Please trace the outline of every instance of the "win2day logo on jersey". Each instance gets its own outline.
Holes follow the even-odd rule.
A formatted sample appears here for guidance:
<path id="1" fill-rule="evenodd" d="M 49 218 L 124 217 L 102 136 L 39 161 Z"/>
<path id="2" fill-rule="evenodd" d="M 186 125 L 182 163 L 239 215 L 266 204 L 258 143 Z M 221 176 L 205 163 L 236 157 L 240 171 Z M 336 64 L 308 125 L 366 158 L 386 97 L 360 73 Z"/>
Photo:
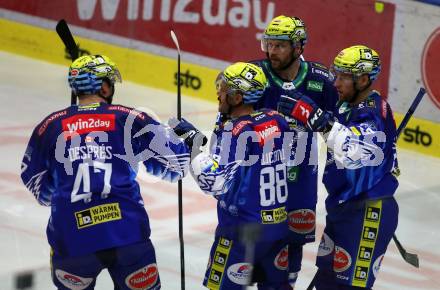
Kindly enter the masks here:
<path id="1" fill-rule="evenodd" d="M 62 120 L 62 126 L 64 133 L 66 139 L 70 138 L 75 133 L 79 134 L 83 134 L 92 132 L 97 131 L 115 131 L 115 114 L 79 114 Z"/>
<path id="2" fill-rule="evenodd" d="M 263 147 L 266 141 L 271 139 L 277 137 L 280 131 L 278 124 L 276 120 L 272 120 L 265 122 L 255 126 L 254 129 L 259 139 L 259 143 L 261 147 Z"/>

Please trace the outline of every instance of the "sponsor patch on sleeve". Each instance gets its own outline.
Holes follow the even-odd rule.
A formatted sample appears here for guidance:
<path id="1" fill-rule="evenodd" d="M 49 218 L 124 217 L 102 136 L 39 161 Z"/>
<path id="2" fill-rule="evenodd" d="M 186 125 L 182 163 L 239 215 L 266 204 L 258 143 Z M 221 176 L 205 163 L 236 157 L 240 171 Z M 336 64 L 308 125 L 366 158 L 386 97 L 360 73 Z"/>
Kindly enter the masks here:
<path id="1" fill-rule="evenodd" d="M 118 111 L 133 115 L 142 120 L 145 120 L 147 115 L 146 114 L 146 113 L 130 108 L 118 105 L 108 106 L 108 110 L 114 111 Z"/>
<path id="2" fill-rule="evenodd" d="M 375 108 L 376 107 L 375 100 L 373 99 L 368 99 L 367 102 L 367 107 Z"/>
<path id="3" fill-rule="evenodd" d="M 325 69 L 321 69 L 312 67 L 312 73 L 323 76 L 324 77 L 328 79 L 329 79 L 330 75 L 329 74 Z"/>
<path id="4" fill-rule="evenodd" d="M 56 119 L 57 119 L 60 117 L 67 115 L 67 111 L 65 109 L 64 111 L 58 112 L 55 113 L 50 116 L 44 120 L 44 121 L 38 129 L 38 135 L 41 136 L 45 131 L 50 123 Z"/>
<path id="5" fill-rule="evenodd" d="M 243 120 L 238 123 L 233 127 L 232 132 L 233 136 L 234 136 L 238 135 L 247 124 L 251 124 L 252 122 L 248 120 Z"/>
<path id="6" fill-rule="evenodd" d="M 382 100 L 381 102 L 381 106 L 382 116 L 385 120 L 387 116 L 387 104 L 385 100 Z"/>

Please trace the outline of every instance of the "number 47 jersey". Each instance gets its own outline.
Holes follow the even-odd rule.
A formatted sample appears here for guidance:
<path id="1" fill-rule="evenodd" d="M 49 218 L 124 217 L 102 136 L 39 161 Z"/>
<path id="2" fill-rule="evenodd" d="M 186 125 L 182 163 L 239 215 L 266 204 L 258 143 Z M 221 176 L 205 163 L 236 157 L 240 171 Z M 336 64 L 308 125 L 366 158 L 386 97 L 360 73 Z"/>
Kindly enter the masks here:
<path id="1" fill-rule="evenodd" d="M 63 255 L 72 256 L 88 254 L 104 249 L 126 245 L 144 240 L 150 236 L 149 222 L 136 178 L 139 163 L 143 162 L 148 172 L 169 181 L 175 181 L 183 176 L 189 161 L 188 148 L 171 130 L 155 121 L 146 114 L 123 106 L 98 103 L 86 106 L 72 106 L 47 116 L 34 130 L 23 158 L 21 176 L 24 183 L 42 205 L 51 206 L 51 214 L 47 229 L 48 240 L 53 250 Z"/>

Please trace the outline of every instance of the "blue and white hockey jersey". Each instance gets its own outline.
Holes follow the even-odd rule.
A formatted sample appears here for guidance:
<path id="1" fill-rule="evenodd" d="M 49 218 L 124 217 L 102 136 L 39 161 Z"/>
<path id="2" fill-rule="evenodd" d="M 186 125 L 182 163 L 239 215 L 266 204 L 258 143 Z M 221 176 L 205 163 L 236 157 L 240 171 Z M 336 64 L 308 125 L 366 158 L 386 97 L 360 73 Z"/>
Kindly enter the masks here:
<path id="1" fill-rule="evenodd" d="M 373 91 L 367 99 L 355 106 L 351 106 L 345 102 L 339 102 L 335 114 L 337 121 L 333 126 L 328 136 L 327 143 L 328 147 L 327 162 L 323 178 L 323 182 L 329 195 L 326 200 L 327 210 L 339 204 L 350 200 L 379 198 L 393 195 L 398 186 L 396 176 L 399 172 L 397 161 L 396 146 L 396 127 L 390 106 L 377 92 Z"/>
<path id="2" fill-rule="evenodd" d="M 260 241 L 271 241 L 283 239 L 287 234 L 287 217 L 286 206 L 288 194 L 287 189 L 287 175 L 284 150 L 291 150 L 287 147 L 283 148 L 283 141 L 285 133 L 289 127 L 283 116 L 272 110 L 262 110 L 223 123 L 218 121 L 212 139 L 211 152 L 198 154 L 191 163 L 192 173 L 197 183 L 204 192 L 214 196 L 218 201 L 217 205 L 218 225 L 215 235 L 237 240 L 239 233 L 239 229 L 246 224 L 260 224 L 262 229 Z"/>
<path id="3" fill-rule="evenodd" d="M 73 106 L 51 114 L 36 127 L 31 137 L 23 159 L 21 176 L 24 183 L 42 205 L 51 206 L 51 214 L 47 228 L 47 234 L 50 245 L 54 250 L 63 255 L 73 256 L 87 254 L 100 250 L 129 244 L 145 240 L 150 234 L 149 221 L 136 179 L 139 162 L 143 162 L 148 172 L 165 180 L 174 181 L 182 178 L 189 163 L 189 151 L 186 145 L 168 128 L 158 123 L 146 114 L 124 106 L 96 103 L 85 106 Z"/>
<path id="4" fill-rule="evenodd" d="M 305 128 L 294 120 L 291 120 L 296 124 L 296 128 L 298 135 L 297 147 L 292 149 L 295 155 L 290 158 L 295 160 L 294 166 L 289 166 L 288 172 L 289 180 L 289 198 L 288 202 L 289 222 L 289 227 L 293 241 L 300 244 L 315 241 L 315 213 L 317 200 L 318 182 L 318 144 L 317 133 L 307 132 Z M 256 105 L 256 108 L 265 108 L 276 109 L 281 95 L 288 95 L 294 91 L 298 91 L 309 97 L 323 110 L 333 112 L 338 99 L 338 94 L 333 85 L 333 79 L 326 67 L 318 63 L 306 61 L 301 61 L 299 70 L 296 78 L 292 81 L 287 81 L 280 78 L 272 69 L 269 61 L 266 59 L 254 62 L 261 67 L 262 67 L 269 81 L 269 86 L 265 91 L 263 96 Z"/>

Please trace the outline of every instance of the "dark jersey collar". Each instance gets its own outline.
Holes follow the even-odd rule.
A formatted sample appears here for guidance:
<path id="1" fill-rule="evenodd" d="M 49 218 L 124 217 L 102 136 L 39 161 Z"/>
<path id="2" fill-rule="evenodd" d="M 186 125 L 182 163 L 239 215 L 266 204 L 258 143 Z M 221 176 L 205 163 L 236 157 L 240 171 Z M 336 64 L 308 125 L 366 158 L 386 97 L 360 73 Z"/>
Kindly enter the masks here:
<path id="1" fill-rule="evenodd" d="M 265 69 L 269 74 L 269 78 L 273 80 L 279 87 L 284 88 L 285 84 L 287 83 L 287 85 L 292 84 L 295 88 L 301 85 L 303 82 L 306 76 L 309 69 L 309 65 L 308 63 L 304 61 L 300 61 L 300 67 L 298 73 L 296 77 L 293 81 L 288 81 L 281 78 L 273 71 L 269 60 L 267 60 L 267 59 L 263 61 L 263 66 Z"/>

